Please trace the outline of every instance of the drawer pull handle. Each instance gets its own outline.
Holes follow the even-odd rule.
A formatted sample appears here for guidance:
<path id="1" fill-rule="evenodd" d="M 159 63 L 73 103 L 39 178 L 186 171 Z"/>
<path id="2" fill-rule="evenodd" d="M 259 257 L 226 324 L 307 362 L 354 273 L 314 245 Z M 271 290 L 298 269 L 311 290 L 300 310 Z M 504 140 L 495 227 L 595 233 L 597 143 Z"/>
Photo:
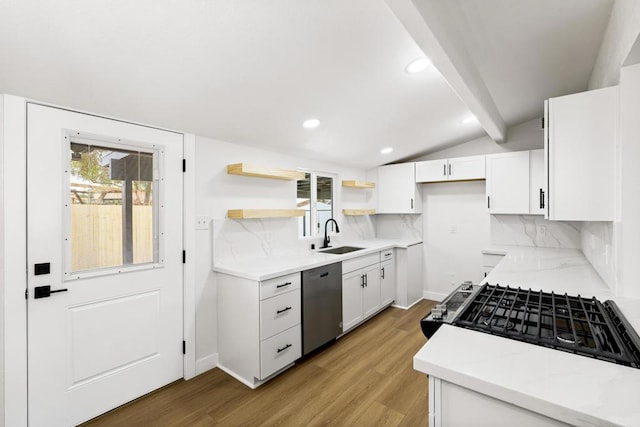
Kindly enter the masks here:
<path id="1" fill-rule="evenodd" d="M 280 314 L 287 311 L 292 309 L 292 307 L 287 306 L 286 308 L 279 310 L 277 310 L 277 314 Z"/>
<path id="2" fill-rule="evenodd" d="M 279 353 L 286 350 L 287 349 L 293 346 L 291 345 L 293 344 L 288 344 L 286 345 L 282 348 L 278 348 L 277 351 Z"/>
<path id="3" fill-rule="evenodd" d="M 292 284 L 292 282 L 285 282 L 287 283 L 277 285 L 276 288 L 281 288 Z"/>

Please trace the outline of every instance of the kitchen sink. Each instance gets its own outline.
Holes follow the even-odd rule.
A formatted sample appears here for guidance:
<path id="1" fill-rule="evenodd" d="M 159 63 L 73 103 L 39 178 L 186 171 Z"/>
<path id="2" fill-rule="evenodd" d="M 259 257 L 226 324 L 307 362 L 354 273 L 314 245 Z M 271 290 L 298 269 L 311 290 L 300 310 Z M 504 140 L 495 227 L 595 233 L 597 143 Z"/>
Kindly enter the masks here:
<path id="1" fill-rule="evenodd" d="M 338 247 L 320 251 L 321 253 L 338 254 L 344 254 L 364 249 L 364 248 L 349 246 L 340 246 L 342 247 Z"/>

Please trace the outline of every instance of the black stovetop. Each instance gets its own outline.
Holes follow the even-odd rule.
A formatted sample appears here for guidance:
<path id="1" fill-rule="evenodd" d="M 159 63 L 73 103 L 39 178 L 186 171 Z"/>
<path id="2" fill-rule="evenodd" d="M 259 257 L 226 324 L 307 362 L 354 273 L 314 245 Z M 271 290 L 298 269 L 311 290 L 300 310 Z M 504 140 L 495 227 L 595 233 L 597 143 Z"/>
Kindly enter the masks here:
<path id="1" fill-rule="evenodd" d="M 485 284 L 474 296 L 473 299 L 453 321 L 454 325 L 518 340 L 633 367 L 640 368 L 640 339 L 612 300 L 602 303 L 595 298 L 584 298 L 580 296 L 572 296 Z"/>

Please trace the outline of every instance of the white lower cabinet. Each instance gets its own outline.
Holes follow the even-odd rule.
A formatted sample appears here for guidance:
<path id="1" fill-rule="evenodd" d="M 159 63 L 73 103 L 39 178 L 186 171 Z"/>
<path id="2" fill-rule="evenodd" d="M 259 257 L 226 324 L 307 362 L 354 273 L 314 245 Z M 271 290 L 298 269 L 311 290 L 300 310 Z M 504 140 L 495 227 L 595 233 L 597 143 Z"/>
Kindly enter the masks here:
<path id="1" fill-rule="evenodd" d="M 395 260 L 388 260 L 380 263 L 381 301 L 381 305 L 384 306 L 390 304 L 395 300 L 396 284 L 396 277 Z"/>
<path id="2" fill-rule="evenodd" d="M 218 300 L 218 366 L 223 370 L 250 387 L 255 388 L 275 374 L 288 367 L 301 356 L 301 281 L 300 272 L 259 282 L 217 272 Z"/>
<path id="3" fill-rule="evenodd" d="M 394 251 L 391 249 L 349 260 L 342 262 L 343 276 L 343 284 L 342 288 L 343 300 L 343 333 L 351 329 L 389 305 L 394 301 L 396 290 L 396 280 Z"/>
<path id="4" fill-rule="evenodd" d="M 343 275 L 343 331 L 350 329 L 378 310 L 381 302 L 380 295 L 380 268 L 378 262 L 374 265 L 363 268 Z"/>
<path id="5" fill-rule="evenodd" d="M 526 427 L 549 427 L 568 426 L 570 425 L 546 416 L 452 383 L 430 375 L 428 381 L 429 385 L 428 400 L 429 414 L 428 425 L 432 427 L 459 426 L 480 426 L 503 427 L 519 426 Z"/>

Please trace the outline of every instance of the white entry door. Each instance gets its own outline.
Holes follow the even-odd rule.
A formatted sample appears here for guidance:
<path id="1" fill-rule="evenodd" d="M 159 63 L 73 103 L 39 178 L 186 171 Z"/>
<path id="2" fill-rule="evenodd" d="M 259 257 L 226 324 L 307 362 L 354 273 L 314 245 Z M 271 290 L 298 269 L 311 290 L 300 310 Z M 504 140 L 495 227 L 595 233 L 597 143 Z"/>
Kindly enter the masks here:
<path id="1" fill-rule="evenodd" d="M 28 104 L 27 118 L 28 248 L 28 391 L 29 423 L 31 427 L 76 425 L 173 381 L 183 377 L 182 324 L 183 281 L 182 276 L 182 170 L 183 138 L 180 134 L 35 104 Z"/>

